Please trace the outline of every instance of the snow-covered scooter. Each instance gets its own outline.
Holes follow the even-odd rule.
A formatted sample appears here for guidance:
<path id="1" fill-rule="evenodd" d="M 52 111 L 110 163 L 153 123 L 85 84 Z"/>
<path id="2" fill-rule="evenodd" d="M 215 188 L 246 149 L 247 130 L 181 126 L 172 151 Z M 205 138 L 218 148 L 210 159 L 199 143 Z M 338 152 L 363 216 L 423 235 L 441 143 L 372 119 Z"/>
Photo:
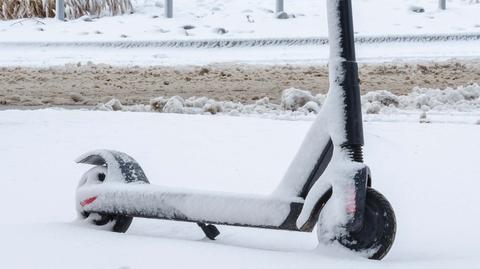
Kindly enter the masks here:
<path id="1" fill-rule="evenodd" d="M 171 189 L 167 187 L 150 185 L 145 173 L 137 162 L 127 154 L 110 150 L 96 150 L 80 156 L 76 162 L 96 165 L 82 176 L 76 194 L 76 204 L 79 215 L 94 225 L 103 226 L 115 232 L 126 232 L 134 217 L 164 219 L 197 223 L 208 237 L 213 240 L 220 233 L 213 224 L 241 226 L 307 232 L 312 232 L 316 226 L 319 239 L 323 241 L 337 241 L 342 245 L 371 259 L 382 259 L 392 247 L 396 231 L 396 222 L 394 212 L 388 201 L 378 192 L 371 188 L 372 182 L 369 168 L 363 162 L 363 132 L 358 74 L 354 45 L 351 0 L 327 0 L 330 46 L 330 89 L 321 111 L 279 185 L 271 195 L 260 196 Z"/>

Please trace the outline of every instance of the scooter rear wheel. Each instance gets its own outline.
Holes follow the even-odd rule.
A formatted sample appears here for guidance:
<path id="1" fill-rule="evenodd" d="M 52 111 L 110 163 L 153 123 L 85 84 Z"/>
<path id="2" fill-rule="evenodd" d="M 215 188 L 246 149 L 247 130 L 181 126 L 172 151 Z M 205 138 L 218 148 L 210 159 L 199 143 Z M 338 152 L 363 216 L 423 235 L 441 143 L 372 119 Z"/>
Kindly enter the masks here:
<path id="1" fill-rule="evenodd" d="M 132 217 L 117 215 L 97 214 L 98 216 L 97 218 L 93 218 L 91 222 L 93 224 L 97 226 L 104 226 L 109 227 L 109 230 L 115 232 L 121 233 L 125 233 L 127 231 L 133 220 L 133 217 Z M 90 215 L 90 213 L 86 212 L 82 212 L 82 216 L 87 219 Z"/>
<path id="2" fill-rule="evenodd" d="M 88 222 L 94 225 L 98 226 L 102 226 L 111 231 L 121 233 L 125 233 L 128 229 L 132 222 L 133 218 L 128 216 L 93 213 L 88 212 L 84 211 L 80 211 L 81 216 L 85 219 L 88 219 Z M 103 184 L 106 178 L 107 168 L 103 166 L 96 166 L 91 169 L 84 174 L 81 181 L 79 187 L 86 184 Z"/>
<path id="3" fill-rule="evenodd" d="M 389 251 L 394 241 L 396 230 L 396 219 L 393 209 L 387 199 L 380 193 L 372 188 L 367 188 L 365 213 L 363 227 L 359 231 L 349 233 L 338 240 L 340 244 L 352 250 L 357 251 L 366 252 L 369 259 L 381 260 Z"/>

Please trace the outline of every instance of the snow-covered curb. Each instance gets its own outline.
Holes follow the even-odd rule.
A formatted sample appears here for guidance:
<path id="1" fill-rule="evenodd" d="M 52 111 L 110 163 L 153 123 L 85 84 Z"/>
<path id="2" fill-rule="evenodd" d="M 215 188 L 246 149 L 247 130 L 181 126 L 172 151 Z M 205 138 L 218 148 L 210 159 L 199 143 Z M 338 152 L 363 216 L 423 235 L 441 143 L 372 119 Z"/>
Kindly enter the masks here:
<path id="1" fill-rule="evenodd" d="M 15 41 L 0 42 L 0 47 L 91 47 L 114 48 L 221 48 L 244 47 L 286 46 L 324 45 L 328 44 L 328 37 L 317 37 L 295 38 L 285 37 L 287 38 L 272 38 L 222 39 L 200 39 L 188 40 L 184 39 L 172 40 L 132 40 L 110 41 L 63 41 L 41 42 L 33 41 L 29 42 Z M 480 33 L 461 33 L 459 34 L 431 34 L 409 35 L 383 35 L 361 36 L 356 36 L 354 41 L 358 44 L 391 43 L 398 43 L 437 42 L 460 41 L 469 41 L 480 40 Z"/>

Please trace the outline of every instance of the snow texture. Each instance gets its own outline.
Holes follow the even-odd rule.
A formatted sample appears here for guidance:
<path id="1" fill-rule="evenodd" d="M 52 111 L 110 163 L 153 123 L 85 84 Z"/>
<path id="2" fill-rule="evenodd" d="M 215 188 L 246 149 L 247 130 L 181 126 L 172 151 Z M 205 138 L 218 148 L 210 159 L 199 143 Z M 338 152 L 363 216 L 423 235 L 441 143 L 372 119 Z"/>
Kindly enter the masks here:
<path id="1" fill-rule="evenodd" d="M 83 186 L 77 190 L 77 204 L 91 197 L 97 197 L 96 201 L 80 209 L 86 211 L 127 212 L 134 215 L 153 216 L 166 219 L 177 218 L 197 222 L 222 223 L 278 227 L 284 222 L 290 211 L 290 202 L 302 202 L 300 198 L 288 200 L 284 199 L 272 199 L 267 196 L 252 195 L 192 190 L 185 188 L 179 189 L 143 184 L 120 184 L 116 183 L 104 184 L 97 184 Z"/>
<path id="2" fill-rule="evenodd" d="M 130 156 L 124 153 L 113 150 L 95 150 L 82 155 L 76 159 L 76 163 L 83 163 L 95 165 L 105 166 L 109 168 L 109 172 L 105 174 L 104 182 L 129 183 L 149 183 L 144 172 L 136 161 Z"/>
<path id="3" fill-rule="evenodd" d="M 295 111 L 304 106 L 308 103 L 310 102 L 314 102 L 315 103 L 317 101 L 313 95 L 312 96 L 310 92 L 293 88 L 288 88 L 290 89 L 287 89 L 282 92 L 281 101 L 281 105 L 284 110 L 288 110 Z M 309 104 L 309 107 L 312 107 L 312 104 Z"/>
<path id="4" fill-rule="evenodd" d="M 128 106 L 122 105 L 118 99 L 114 99 L 104 104 L 98 104 L 95 109 L 109 111 L 156 112 L 166 112 L 164 108 L 169 99 L 177 99 L 169 102 L 178 104 L 175 109 L 169 112 L 184 114 L 215 114 L 235 116 L 243 115 L 260 116 L 265 118 L 288 119 L 313 119 L 319 112 L 326 99 L 326 95 L 320 94 L 315 96 L 308 90 L 290 88 L 283 91 L 280 105 L 273 103 L 266 97 L 258 100 L 252 104 L 245 104 L 228 101 L 219 101 L 206 97 L 191 97 L 184 100 L 180 97 L 176 96 L 170 98 L 160 97 L 151 99 L 149 105 L 140 104 Z M 418 113 L 422 112 L 439 113 L 480 112 L 480 84 L 471 84 L 454 88 L 436 89 L 415 87 L 408 95 L 396 95 L 386 90 L 368 92 L 362 96 L 362 111 L 368 115 L 408 113 Z"/>
<path id="5" fill-rule="evenodd" d="M 395 210 L 399 226 L 395 244 L 387 257 L 381 262 L 366 261 L 334 244 L 319 244 L 315 233 L 284 232 L 272 230 L 217 226 L 222 234 L 214 241 L 205 241 L 203 233 L 196 224 L 135 218 L 127 234 L 104 232 L 75 223 L 74 196 L 78 178 L 91 167 L 71 162 L 78 154 L 93 148 L 107 147 L 130 153 L 141 164 L 153 185 L 167 185 L 177 189 L 184 188 L 254 195 L 268 195 L 278 184 L 311 125 L 311 121 L 288 121 L 257 118 L 153 113 L 139 113 L 45 109 L 32 111 L 0 110 L 0 145 L 2 152 L 0 201 L 3 217 L 0 223 L 0 238 L 1 264 L 3 268 L 73 269 L 130 268 L 154 269 L 160 266 L 182 268 L 243 268 L 273 267 L 277 269 L 290 268 L 313 268 L 321 265 L 330 269 L 345 268 L 440 268 L 475 268 L 479 264 L 480 220 L 477 213 L 480 168 L 477 150 L 480 146 L 479 113 L 468 112 L 456 117 L 429 114 L 431 124 L 419 124 L 417 112 L 413 122 L 403 114 L 369 114 L 370 119 L 365 124 L 365 158 L 373 173 L 373 186 L 388 198 Z"/>
<path id="6" fill-rule="evenodd" d="M 271 39 L 270 43 L 281 42 L 285 45 L 296 42 L 303 43 L 302 39 L 318 39 L 314 42 L 325 42 L 328 29 L 325 22 L 325 1 L 299 0 L 286 4 L 285 11 L 290 19 L 277 19 L 272 11 L 276 1 L 250 0 L 246 1 L 226 0 L 219 2 L 215 0 L 192 1 L 188 0 L 174 0 L 174 17 L 170 19 L 164 18 L 164 5 L 157 4 L 158 0 L 132 0 L 134 14 L 112 17 L 96 18 L 97 12 L 90 10 L 91 17 L 62 22 L 53 19 L 4 21 L 0 23 L 2 41 L 60 42 L 64 41 L 86 43 L 104 42 L 104 45 L 117 41 L 126 45 L 131 41 L 139 41 L 136 46 L 140 46 L 143 41 L 171 41 L 171 45 L 177 42 L 175 46 L 186 45 L 189 41 L 202 40 L 227 40 L 226 45 L 236 45 L 235 40 L 250 40 L 265 39 L 265 42 L 250 42 L 251 45 L 260 45 Z M 477 15 L 480 9 L 480 5 L 459 0 L 450 2 L 446 11 L 438 10 L 438 1 L 430 0 L 357 0 L 353 4 L 356 27 L 359 37 L 370 41 L 393 40 L 418 40 L 430 38 L 415 38 L 415 36 L 430 36 L 434 39 L 447 39 L 467 33 L 478 36 Z M 95 3 L 91 6 L 106 6 L 111 0 L 68 0 L 65 2 Z M 423 8 L 426 12 L 420 13 L 410 12 L 409 7 L 414 4 Z M 186 31 L 182 27 L 188 24 L 195 27 Z M 393 31 L 397 36 L 396 38 L 389 38 Z M 127 14 L 132 10 L 128 8 L 123 11 Z M 223 28 L 226 32 L 213 30 Z M 39 26 L 45 31 L 38 31 Z M 195 44 L 201 45 L 202 41 Z M 209 44 L 214 46 L 215 42 Z"/>

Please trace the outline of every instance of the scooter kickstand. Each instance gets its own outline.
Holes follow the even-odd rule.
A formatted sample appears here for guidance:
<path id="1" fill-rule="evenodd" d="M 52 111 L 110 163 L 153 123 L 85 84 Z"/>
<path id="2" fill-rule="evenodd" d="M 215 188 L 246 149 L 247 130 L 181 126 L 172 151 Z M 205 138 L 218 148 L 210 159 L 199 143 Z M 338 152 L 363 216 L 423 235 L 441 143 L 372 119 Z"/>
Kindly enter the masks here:
<path id="1" fill-rule="evenodd" d="M 197 224 L 202 230 L 205 233 L 206 237 L 210 239 L 211 240 L 215 240 L 215 239 L 220 233 L 216 226 L 209 224 L 208 225 L 204 223 L 198 222 Z"/>

